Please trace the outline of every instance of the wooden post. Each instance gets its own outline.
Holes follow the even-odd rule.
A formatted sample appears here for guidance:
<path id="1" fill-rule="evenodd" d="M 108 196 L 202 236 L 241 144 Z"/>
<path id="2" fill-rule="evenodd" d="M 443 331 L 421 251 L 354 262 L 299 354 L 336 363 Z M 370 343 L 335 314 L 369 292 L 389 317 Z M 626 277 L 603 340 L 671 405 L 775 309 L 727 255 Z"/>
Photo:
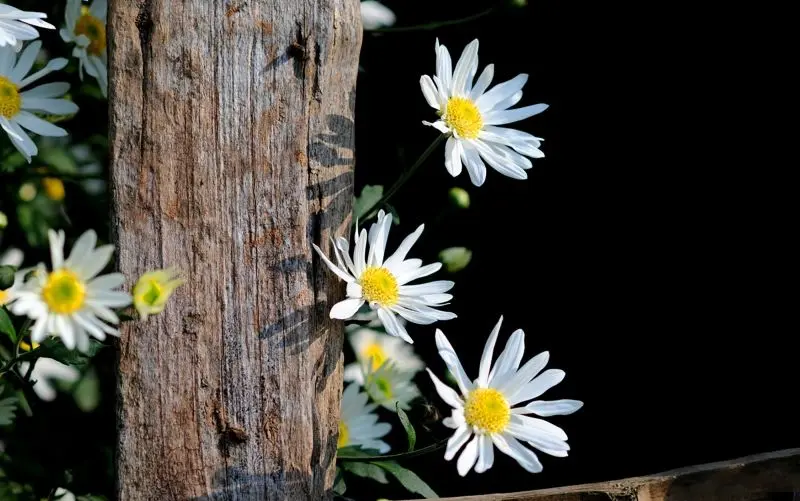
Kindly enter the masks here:
<path id="1" fill-rule="evenodd" d="M 119 245 L 118 267 L 132 280 L 145 270 L 176 265 L 188 280 L 163 314 L 125 328 L 120 341 L 118 400 L 118 491 L 120 500 L 206 500 L 325 499 L 334 479 L 341 380 L 342 325 L 327 319 L 330 307 L 344 292 L 312 253 L 312 241 L 329 250 L 328 235 L 343 233 L 348 226 L 353 192 L 353 120 L 357 66 L 362 35 L 358 0 L 109 0 L 111 186 L 113 197 L 113 226 Z"/>

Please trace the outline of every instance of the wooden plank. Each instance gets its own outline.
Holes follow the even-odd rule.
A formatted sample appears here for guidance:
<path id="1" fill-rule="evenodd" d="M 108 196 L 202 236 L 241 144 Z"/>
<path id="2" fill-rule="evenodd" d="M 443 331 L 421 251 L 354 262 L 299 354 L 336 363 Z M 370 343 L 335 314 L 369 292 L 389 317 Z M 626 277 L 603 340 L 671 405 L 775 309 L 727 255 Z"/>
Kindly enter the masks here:
<path id="1" fill-rule="evenodd" d="M 177 266 L 189 280 L 163 314 L 125 328 L 120 339 L 118 402 L 118 492 L 120 500 L 207 500 L 324 499 L 334 481 L 342 363 L 342 324 L 328 319 L 329 307 L 344 295 L 340 282 L 324 269 L 310 246 L 314 241 L 329 251 L 328 235 L 346 233 L 352 205 L 355 82 L 362 34 L 358 0 L 109 0 L 111 184 L 119 269 L 131 278 L 152 267 Z"/>
<path id="2" fill-rule="evenodd" d="M 750 456 L 732 460 L 688 467 L 651 475 L 606 482 L 502 494 L 493 494 L 461 497 L 441 498 L 445 501 L 623 501 L 682 501 L 686 500 L 711 501 L 791 501 L 793 492 L 800 492 L 800 449 L 788 449 L 780 451 Z"/>

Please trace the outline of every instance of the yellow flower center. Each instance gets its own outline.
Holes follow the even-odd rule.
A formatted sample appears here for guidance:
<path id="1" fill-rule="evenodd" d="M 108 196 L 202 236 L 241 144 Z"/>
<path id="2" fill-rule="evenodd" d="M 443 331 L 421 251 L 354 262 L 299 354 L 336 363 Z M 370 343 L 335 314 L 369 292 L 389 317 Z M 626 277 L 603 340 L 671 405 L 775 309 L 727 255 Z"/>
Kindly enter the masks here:
<path id="1" fill-rule="evenodd" d="M 386 268 L 370 267 L 363 272 L 360 279 L 360 284 L 362 288 L 362 294 L 364 298 L 371 303 L 377 303 L 382 306 L 391 306 L 397 303 L 399 296 L 399 288 L 396 278 Z"/>
<path id="2" fill-rule="evenodd" d="M 86 294 L 85 286 L 75 273 L 69 270 L 58 270 L 49 274 L 47 281 L 42 291 L 42 296 L 50 311 L 62 314 L 68 314 L 76 312 L 83 306 Z"/>
<path id="3" fill-rule="evenodd" d="M 0 116 L 8 119 L 17 115 L 21 109 L 21 97 L 15 84 L 3 76 L 0 76 Z"/>
<path id="4" fill-rule="evenodd" d="M 486 433 L 498 433 L 503 431 L 509 423 L 511 413 L 509 404 L 501 392 L 492 388 L 478 388 L 469 393 L 464 407 L 466 423 L 471 426 Z"/>
<path id="5" fill-rule="evenodd" d="M 84 35 L 91 41 L 87 48 L 88 53 L 96 56 L 100 56 L 106 51 L 106 31 L 104 22 L 88 13 L 88 9 L 84 9 L 82 16 L 76 21 L 75 32 L 76 35 Z"/>
<path id="6" fill-rule="evenodd" d="M 444 115 L 444 120 L 449 127 L 456 132 L 459 137 L 467 139 L 476 139 L 483 127 L 483 120 L 480 112 L 478 108 L 470 99 L 462 97 L 452 97 L 447 102 Z"/>
<path id="7" fill-rule="evenodd" d="M 9 292 L 8 294 L 7 289 L 5 290 L 0 290 L 0 306 L 3 306 L 8 301 L 9 297 Z"/>
<path id="8" fill-rule="evenodd" d="M 369 363 L 369 371 L 371 372 L 377 370 L 388 358 L 384 349 L 377 343 L 372 343 L 365 348 L 362 352 L 362 358 Z"/>
<path id="9" fill-rule="evenodd" d="M 62 201 L 65 197 L 65 188 L 63 182 L 57 178 L 48 177 L 42 179 L 42 183 L 44 191 L 47 197 L 55 201 Z"/>
<path id="10" fill-rule="evenodd" d="M 349 441 L 349 431 L 347 425 L 343 421 L 339 421 L 339 433 L 337 445 L 337 448 L 341 448 L 347 445 Z"/>

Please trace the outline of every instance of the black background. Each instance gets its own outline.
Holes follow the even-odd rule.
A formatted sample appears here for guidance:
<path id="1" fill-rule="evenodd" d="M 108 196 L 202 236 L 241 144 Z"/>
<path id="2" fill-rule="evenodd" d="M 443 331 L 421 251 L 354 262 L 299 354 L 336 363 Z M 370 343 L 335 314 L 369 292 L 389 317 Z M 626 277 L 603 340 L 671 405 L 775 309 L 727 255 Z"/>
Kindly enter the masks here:
<path id="1" fill-rule="evenodd" d="M 762 79 L 747 41 L 731 20 L 734 10 L 669 3 L 613 5 L 602 2 L 532 2 L 524 9 L 502 9 L 477 21 L 427 32 L 365 34 L 357 101 L 357 191 L 365 184 L 390 184 L 438 134 L 420 122 L 436 118 L 419 91 L 419 76 L 435 73 L 434 38 L 448 46 L 454 62 L 471 39 L 480 38 L 480 70 L 490 62 L 495 64 L 495 84 L 523 72 L 530 75 L 520 106 L 544 102 L 550 109 L 513 126 L 544 138 L 545 159 L 535 161 L 527 181 L 510 180 L 490 169 L 483 187 L 473 188 L 465 171 L 455 180 L 444 170 L 442 147 L 394 200 L 402 222 L 390 239 L 390 249 L 421 222 L 428 224 L 414 254 L 431 262 L 441 248 L 463 244 L 475 252 L 470 267 L 450 277 L 456 282 L 451 308 L 460 318 L 435 325 L 447 334 L 470 376 L 475 378 L 482 345 L 500 314 L 506 316 L 501 343 L 518 327 L 526 330 L 526 358 L 546 349 L 552 354 L 550 366 L 566 370 L 567 378 L 543 397 L 583 399 L 585 407 L 571 416 L 551 418 L 568 432 L 572 449 L 567 459 L 540 455 L 545 471 L 534 476 L 498 452 L 492 471 L 458 477 L 455 464 L 442 461 L 443 450 L 408 464 L 442 495 L 463 495 L 520 490 L 613 479 L 797 446 L 800 442 L 793 394 L 797 375 L 792 337 L 797 331 L 790 297 L 789 210 L 785 166 L 753 110 L 767 106 Z M 465 16 L 486 9 L 486 1 L 387 1 L 402 26 Z M 439 375 L 446 369 L 434 350 L 433 327 L 411 326 L 416 349 Z M 446 206 L 450 186 L 467 188 L 473 202 L 469 209 L 437 219 Z M 450 413 L 423 374 L 418 380 L 425 396 L 443 412 Z M 354 486 L 347 494 L 372 499 L 379 491 Z M 447 430 L 434 427 L 434 434 L 420 437 L 421 446 L 447 435 Z M 388 497 L 410 497 L 399 490 Z"/>

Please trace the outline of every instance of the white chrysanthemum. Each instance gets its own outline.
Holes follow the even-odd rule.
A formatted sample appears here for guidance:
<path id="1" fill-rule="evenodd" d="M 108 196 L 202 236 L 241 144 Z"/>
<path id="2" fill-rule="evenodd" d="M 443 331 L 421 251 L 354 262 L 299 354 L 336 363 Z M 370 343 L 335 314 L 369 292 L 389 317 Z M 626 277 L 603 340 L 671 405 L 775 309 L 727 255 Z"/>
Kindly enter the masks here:
<path id="1" fill-rule="evenodd" d="M 33 390 L 41 400 L 48 401 L 54 400 L 57 394 L 53 381 L 61 381 L 69 383 L 75 383 L 80 377 L 80 372 L 73 367 L 69 366 L 50 358 L 38 358 L 35 363 L 31 372 L 30 380 L 34 381 Z M 30 366 L 30 362 L 19 362 L 19 373 L 23 376 L 27 374 Z"/>
<path id="2" fill-rule="evenodd" d="M 440 269 L 442 264 L 438 262 L 423 267 L 421 259 L 406 259 L 406 255 L 422 233 L 425 225 L 420 225 L 415 232 L 405 238 L 393 255 L 384 259 L 386 245 L 393 217 L 380 210 L 377 222 L 373 223 L 368 234 L 366 228 L 356 233 L 354 254 L 351 260 L 348 241 L 340 236 L 334 243 L 334 251 L 338 266 L 329 260 L 317 245 L 313 246 L 329 268 L 347 283 L 347 294 L 348 298 L 334 305 L 329 317 L 342 320 L 352 318 L 366 301 L 376 311 L 385 329 L 389 334 L 400 337 L 409 343 L 413 343 L 405 328 L 397 319 L 397 314 L 413 323 L 427 325 L 436 321 L 456 318 L 455 314 L 435 309 L 445 305 L 453 297 L 447 293 L 455 284 L 451 281 L 436 281 L 423 284 L 407 285 L 411 281 L 430 275 Z M 367 254 L 367 242 L 370 250 Z"/>
<path id="3" fill-rule="evenodd" d="M 377 423 L 378 416 L 372 412 L 377 407 L 373 404 L 367 405 L 368 395 L 359 392 L 358 384 L 351 384 L 343 391 L 339 429 L 338 448 L 349 446 L 357 446 L 367 449 L 375 449 L 382 453 L 388 452 L 391 447 L 385 442 L 379 439 L 391 432 L 391 425 L 387 423 Z"/>
<path id="4" fill-rule="evenodd" d="M 75 495 L 71 492 L 63 488 L 58 488 L 55 493 L 55 501 L 76 501 Z"/>
<path id="5" fill-rule="evenodd" d="M 522 407 L 517 405 L 536 398 L 563 380 L 565 371 L 550 369 L 540 374 L 550 358 L 548 352 L 541 353 L 519 368 L 524 350 L 524 332 L 518 329 L 510 337 L 505 348 L 492 368 L 493 351 L 502 322 L 502 316 L 486 343 L 480 363 L 478 378 L 473 383 L 469 380 L 454 350 L 442 332 L 437 329 L 436 342 L 439 353 L 456 379 L 461 395 L 438 379 L 432 372 L 428 371 L 441 398 L 454 409 L 451 416 L 442 421 L 445 425 L 456 430 L 446 446 L 445 459 L 450 461 L 465 444 L 466 445 L 457 462 L 458 473 L 463 476 L 474 466 L 477 473 L 487 471 L 493 464 L 494 446 L 514 459 L 529 472 L 538 473 L 543 468 L 535 452 L 523 445 L 520 440 L 545 453 L 558 457 L 568 456 L 567 434 L 560 428 L 544 420 L 527 416 L 532 413 L 541 416 L 565 415 L 573 413 L 582 407 L 583 403 L 575 400 L 533 401 Z"/>
<path id="6" fill-rule="evenodd" d="M 60 35 L 66 43 L 76 43 L 71 55 L 79 60 L 79 75 L 82 80 L 84 71 L 96 79 L 104 96 L 107 96 L 108 81 L 107 64 L 107 45 L 106 32 L 107 0 L 94 0 L 90 7 L 82 6 L 81 0 L 67 0 L 65 15 L 66 28 L 60 29 Z"/>
<path id="7" fill-rule="evenodd" d="M 371 30 L 393 25 L 396 21 L 396 17 L 393 11 L 378 1 L 372 0 L 364 0 L 360 4 L 362 23 L 363 28 L 367 30 Z"/>
<path id="8" fill-rule="evenodd" d="M 345 367 L 344 374 L 345 381 L 354 381 L 363 386 L 365 379 L 364 375 L 375 371 L 387 361 L 391 361 L 398 371 L 414 374 L 424 368 L 424 363 L 414 352 L 412 346 L 399 338 L 385 334 L 368 327 L 353 326 L 357 329 L 349 329 L 348 338 L 358 360 Z M 403 318 L 397 319 L 402 322 Z"/>
<path id="9" fill-rule="evenodd" d="M 365 379 L 363 385 L 372 400 L 379 405 L 389 410 L 396 412 L 397 405 L 404 410 L 409 410 L 411 401 L 420 396 L 420 391 L 413 381 L 414 372 L 400 371 L 390 359 L 372 372 L 364 375 Z"/>
<path id="10" fill-rule="evenodd" d="M 477 81 L 473 84 L 478 66 L 478 39 L 467 45 L 453 70 L 450 54 L 444 45 L 440 45 L 437 38 L 436 45 L 436 75 L 432 78 L 424 74 L 420 82 L 423 94 L 429 105 L 436 109 L 440 118 L 436 123 L 422 122 L 434 127 L 448 136 L 445 149 L 445 166 L 452 176 L 458 176 L 465 165 L 472 183 L 480 187 L 486 179 L 486 163 L 502 174 L 515 179 L 527 179 L 526 169 L 533 167 L 531 161 L 527 157 L 538 158 L 545 157 L 540 148 L 542 139 L 521 131 L 497 126 L 519 121 L 547 110 L 548 105 L 540 104 L 514 109 L 509 109 L 520 101 L 528 75 L 522 74 L 487 91 L 493 77 L 494 67 L 490 64 L 483 71 Z"/>
<path id="11" fill-rule="evenodd" d="M 47 18 L 47 14 L 36 12 L 26 12 L 5 4 L 0 4 L 0 48 L 6 47 L 10 47 L 16 50 L 21 46 L 21 42 L 37 39 L 39 35 L 38 31 L 33 26 L 49 29 L 55 29 L 55 26 L 41 20 Z"/>
<path id="12" fill-rule="evenodd" d="M 68 258 L 63 260 L 64 233 L 50 230 L 49 236 L 52 265 L 52 271 L 48 273 L 44 265 L 40 264 L 33 276 L 12 296 L 10 308 L 15 315 L 26 315 L 34 321 L 30 336 L 33 342 L 42 342 L 47 335 L 59 336 L 68 349 L 76 348 L 84 352 L 89 349 L 89 334 L 99 340 L 104 340 L 107 334 L 119 335 L 118 330 L 108 324 L 119 324 L 119 319 L 112 309 L 125 307 L 131 304 L 133 298 L 126 292 L 114 290 L 123 284 L 125 278 L 120 272 L 97 276 L 107 265 L 114 251 L 113 244 L 95 248 L 97 237 L 93 230 L 86 231 L 76 242 Z"/>
<path id="13" fill-rule="evenodd" d="M 19 249 L 13 248 L 9 248 L 0 255 L 0 266 L 11 266 L 18 268 L 21 266 L 25 255 Z M 4 306 L 11 298 L 15 292 L 21 286 L 25 272 L 21 270 L 15 274 L 15 280 L 11 287 L 4 289 L 0 289 L 0 306 Z"/>
<path id="14" fill-rule="evenodd" d="M 43 136 L 59 137 L 68 135 L 66 130 L 36 116 L 33 112 L 60 115 L 74 114 L 79 110 L 73 102 L 61 98 L 69 89 L 69 84 L 64 82 L 47 83 L 24 91 L 22 89 L 50 73 L 63 68 L 67 63 L 67 59 L 59 58 L 49 61 L 45 67 L 28 75 L 41 48 L 41 41 L 35 41 L 27 46 L 19 55 L 10 47 L 0 47 L 0 126 L 5 131 L 16 148 L 30 162 L 33 156 L 38 153 L 38 149 L 24 129 Z"/>

